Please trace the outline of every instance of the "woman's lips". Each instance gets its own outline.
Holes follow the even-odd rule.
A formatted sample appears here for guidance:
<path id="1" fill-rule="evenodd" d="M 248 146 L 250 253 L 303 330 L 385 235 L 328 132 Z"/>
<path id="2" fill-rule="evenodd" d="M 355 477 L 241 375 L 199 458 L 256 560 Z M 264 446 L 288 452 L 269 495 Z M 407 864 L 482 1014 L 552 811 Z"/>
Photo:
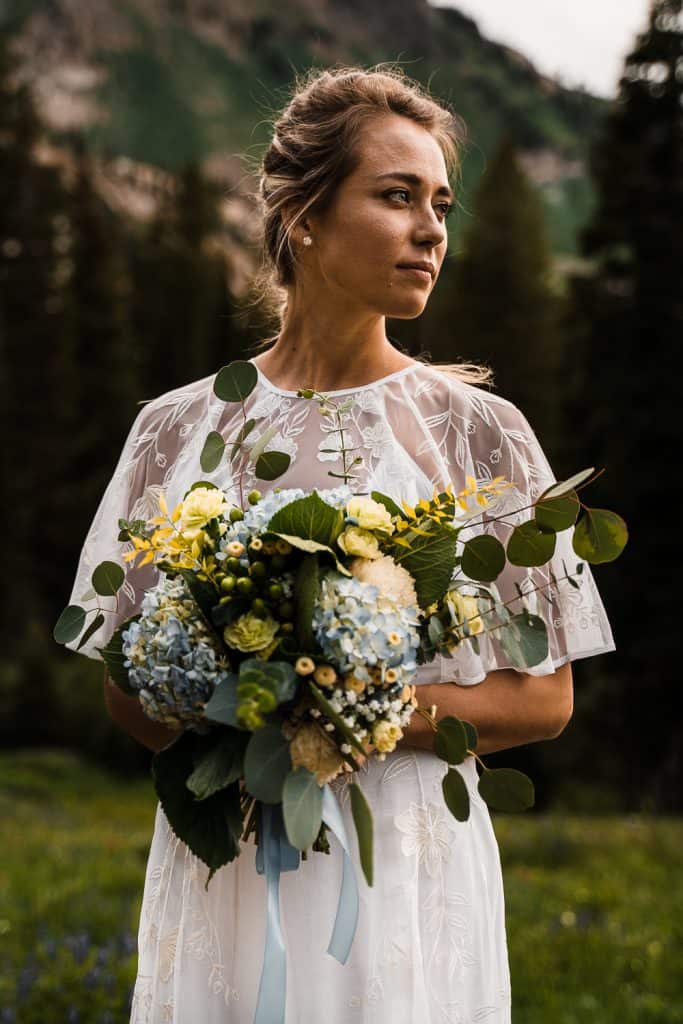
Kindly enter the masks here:
<path id="1" fill-rule="evenodd" d="M 415 268 L 403 267 L 396 268 L 403 272 L 414 276 L 416 280 L 421 280 L 431 284 L 432 278 L 430 271 Z"/>

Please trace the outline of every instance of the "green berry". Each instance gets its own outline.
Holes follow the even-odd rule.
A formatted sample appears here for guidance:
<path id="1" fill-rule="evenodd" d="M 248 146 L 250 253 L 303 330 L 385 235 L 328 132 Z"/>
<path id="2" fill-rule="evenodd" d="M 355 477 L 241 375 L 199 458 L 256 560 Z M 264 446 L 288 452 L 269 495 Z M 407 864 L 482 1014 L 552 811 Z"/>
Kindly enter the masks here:
<path id="1" fill-rule="evenodd" d="M 250 570 L 250 574 L 253 578 L 262 579 L 266 577 L 268 571 L 265 563 L 261 560 L 258 560 L 251 563 Z"/>
<path id="2" fill-rule="evenodd" d="M 223 592 L 227 594 L 231 592 L 235 589 L 236 579 L 234 575 L 225 575 L 221 581 L 220 587 Z"/>
<path id="3" fill-rule="evenodd" d="M 244 595 L 248 595 L 253 592 L 255 585 L 252 579 L 248 576 L 240 576 L 236 582 L 236 589 L 239 594 Z"/>
<path id="4" fill-rule="evenodd" d="M 248 494 L 247 499 L 251 505 L 255 505 L 261 499 L 262 495 L 260 491 L 255 489 Z"/>
<path id="5" fill-rule="evenodd" d="M 251 608 L 252 612 L 257 615 L 264 615 L 267 611 L 267 606 L 265 602 L 262 598 L 258 597 L 252 601 Z"/>
<path id="6" fill-rule="evenodd" d="M 279 613 L 283 619 L 292 619 L 295 613 L 295 610 L 293 602 L 289 600 L 286 600 L 281 603 L 278 608 Z"/>
<path id="7" fill-rule="evenodd" d="M 268 588 L 267 592 L 269 597 L 273 600 L 279 600 L 282 596 L 284 591 L 282 585 L 278 583 L 271 583 Z"/>
<path id="8" fill-rule="evenodd" d="M 229 518 L 231 522 L 239 521 L 244 519 L 244 513 L 241 508 L 237 506 L 233 506 L 230 510 L 229 514 Z"/>

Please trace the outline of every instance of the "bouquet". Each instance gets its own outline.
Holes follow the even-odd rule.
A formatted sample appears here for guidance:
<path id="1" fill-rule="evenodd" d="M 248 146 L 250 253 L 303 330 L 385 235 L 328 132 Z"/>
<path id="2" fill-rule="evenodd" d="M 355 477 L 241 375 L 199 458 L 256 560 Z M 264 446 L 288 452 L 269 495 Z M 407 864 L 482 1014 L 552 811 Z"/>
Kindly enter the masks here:
<path id="1" fill-rule="evenodd" d="M 616 559 L 627 540 L 626 524 L 613 512 L 582 507 L 576 492 L 594 473 L 591 468 L 549 488 L 533 503 L 530 519 L 514 529 L 506 546 L 485 532 L 463 542 L 458 534 L 486 509 L 513 483 L 497 477 L 479 489 L 471 476 L 457 494 L 450 483 L 413 506 L 378 491 L 356 494 L 342 437 L 343 483 L 329 489 L 252 491 L 233 504 L 213 482 L 195 481 L 171 513 L 162 493 L 158 515 L 148 522 L 119 520 L 119 540 L 133 545 L 122 558 L 141 566 L 153 560 L 160 571 L 159 583 L 145 592 L 140 611 L 120 625 L 101 652 L 113 682 L 129 695 L 136 695 L 148 717 L 178 729 L 178 737 L 153 758 L 153 775 L 157 793 L 172 829 L 209 868 L 206 887 L 217 869 L 240 855 L 240 844 L 254 834 L 258 869 L 276 880 L 281 870 L 295 869 L 308 850 L 328 852 L 327 831 L 333 831 L 344 848 L 345 868 L 340 905 L 358 906 L 347 835 L 330 783 L 339 773 L 353 773 L 367 756 L 383 759 L 400 741 L 413 713 L 422 714 L 434 731 L 434 752 L 450 766 L 443 780 L 443 799 L 460 822 L 469 816 L 469 793 L 456 766 L 476 751 L 477 736 L 474 724 L 419 708 L 413 679 L 420 666 L 469 642 L 478 652 L 478 637 L 491 631 L 519 670 L 541 663 L 548 655 L 547 631 L 528 593 L 518 593 L 518 611 L 503 602 L 494 581 L 508 561 L 519 566 L 543 565 L 554 555 L 556 532 L 574 527 L 573 548 L 587 562 Z M 484 800 L 495 809 L 520 810 L 533 805 L 533 784 L 523 773 L 507 769 L 489 769 L 483 765 L 478 788 Z M 361 866 L 369 886 L 373 881 L 373 812 L 357 782 L 348 783 Z M 224 401 L 244 402 L 256 383 L 256 369 L 249 361 L 235 361 L 218 372 L 213 389 Z M 264 435 L 250 446 L 257 479 L 274 480 L 290 465 L 286 453 L 266 451 Z M 105 561 L 96 567 L 91 580 L 97 594 L 114 595 L 125 580 L 122 566 Z M 61 643 L 75 639 L 85 628 L 85 611 L 75 604 L 62 611 L 53 635 Z M 214 431 L 207 438 L 200 458 L 203 471 L 212 472 L 226 455 L 226 441 Z M 344 962 L 356 927 L 354 913 L 351 926 L 336 923 L 330 950 Z M 322 393 L 301 388 L 300 397 L 315 399 L 326 416 L 343 410 Z M 255 423 L 245 417 L 228 459 L 242 451 Z M 82 635 L 81 644 L 103 621 L 101 611 Z M 567 584 L 578 585 L 565 565 Z"/>

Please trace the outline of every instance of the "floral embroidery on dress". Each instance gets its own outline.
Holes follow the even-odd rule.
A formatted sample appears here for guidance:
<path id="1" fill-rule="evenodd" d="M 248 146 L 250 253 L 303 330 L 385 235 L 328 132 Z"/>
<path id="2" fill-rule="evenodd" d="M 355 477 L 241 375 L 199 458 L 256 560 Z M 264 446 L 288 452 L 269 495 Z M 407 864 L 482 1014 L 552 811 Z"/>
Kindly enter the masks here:
<path id="1" fill-rule="evenodd" d="M 431 878 L 436 878 L 439 872 L 442 860 L 449 860 L 454 833 L 446 821 L 446 810 L 431 801 L 421 806 L 411 802 L 406 811 L 394 817 L 394 824 L 404 835 L 401 841 L 401 849 L 405 856 L 410 857 L 416 855 L 418 864 L 423 865 Z"/>

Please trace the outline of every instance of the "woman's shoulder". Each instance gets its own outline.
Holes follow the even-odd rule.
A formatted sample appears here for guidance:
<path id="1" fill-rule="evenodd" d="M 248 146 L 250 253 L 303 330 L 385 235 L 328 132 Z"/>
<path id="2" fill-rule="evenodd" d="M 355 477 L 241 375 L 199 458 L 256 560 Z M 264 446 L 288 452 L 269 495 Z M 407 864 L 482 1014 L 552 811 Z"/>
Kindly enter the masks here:
<path id="1" fill-rule="evenodd" d="M 211 393 L 216 374 L 212 373 L 207 376 L 166 391 L 152 398 L 140 400 L 138 404 L 140 408 L 135 422 L 147 429 L 154 427 L 159 429 L 165 425 L 173 425 L 182 417 L 191 417 L 193 413 L 198 415 L 205 411 L 208 397 Z"/>
<path id="2" fill-rule="evenodd" d="M 507 420 L 523 414 L 513 401 L 484 385 L 468 379 L 465 374 L 457 369 L 457 364 L 449 363 L 439 363 L 418 359 L 419 367 L 415 368 L 416 391 L 420 394 L 430 395 L 436 403 L 445 405 L 452 410 L 468 411 L 479 416 L 488 422 L 501 415 Z"/>

